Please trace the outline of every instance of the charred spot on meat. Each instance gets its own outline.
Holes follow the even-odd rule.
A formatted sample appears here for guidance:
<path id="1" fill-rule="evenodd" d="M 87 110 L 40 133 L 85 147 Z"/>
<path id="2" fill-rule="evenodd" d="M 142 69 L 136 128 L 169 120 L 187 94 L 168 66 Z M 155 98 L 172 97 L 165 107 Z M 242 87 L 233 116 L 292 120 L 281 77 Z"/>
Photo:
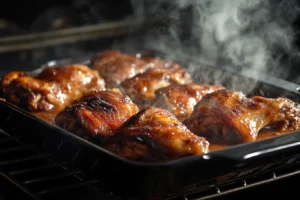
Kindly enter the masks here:
<path id="1" fill-rule="evenodd" d="M 113 135 L 116 131 L 127 119 L 133 115 L 138 112 L 138 107 L 124 94 L 118 89 L 113 88 L 115 89 L 111 89 L 99 91 L 93 91 L 76 100 L 66 107 L 59 113 L 56 115 L 55 120 L 56 125 L 79 136 L 88 138 L 94 136 L 99 136 L 101 140 Z"/>
<path id="2" fill-rule="evenodd" d="M 95 89 L 105 89 L 105 82 L 99 75 L 97 71 L 91 69 L 84 65 L 73 64 L 73 65 L 58 66 L 45 68 L 40 74 L 33 75 L 23 72 L 10 72 L 4 76 L 1 82 L 1 90 L 2 96 L 10 102 L 32 112 L 41 111 L 59 110 L 84 94 Z"/>
<path id="3" fill-rule="evenodd" d="M 300 118 L 300 108 L 298 104 L 286 98 L 266 98 L 258 96 L 247 98 L 243 93 L 227 90 L 218 90 L 203 97 L 196 105 L 190 117 L 184 120 L 184 124 L 195 134 L 205 137 L 211 142 L 225 144 L 235 144 L 255 141 L 260 130 L 269 127 L 280 132 L 288 132 L 300 129 L 299 122 Z"/>
<path id="4" fill-rule="evenodd" d="M 99 110 L 107 112 L 114 112 L 116 109 L 117 108 L 108 101 L 110 100 L 108 100 L 103 97 L 99 95 L 88 95 L 84 96 L 82 100 L 77 100 L 74 102 L 73 102 L 72 106 L 68 106 L 65 108 L 66 112 L 73 112 L 79 109 L 85 108 L 93 111 L 94 109 L 95 111 Z"/>
<path id="5" fill-rule="evenodd" d="M 105 142 L 104 147 L 120 156 L 133 160 L 146 161 L 155 161 L 170 160 L 186 156 L 197 155 L 201 155 L 207 153 L 208 151 L 209 142 L 204 138 L 195 135 L 191 132 L 173 115 L 169 112 L 165 110 L 153 107 L 147 107 L 131 117 L 120 127 L 117 133 Z"/>

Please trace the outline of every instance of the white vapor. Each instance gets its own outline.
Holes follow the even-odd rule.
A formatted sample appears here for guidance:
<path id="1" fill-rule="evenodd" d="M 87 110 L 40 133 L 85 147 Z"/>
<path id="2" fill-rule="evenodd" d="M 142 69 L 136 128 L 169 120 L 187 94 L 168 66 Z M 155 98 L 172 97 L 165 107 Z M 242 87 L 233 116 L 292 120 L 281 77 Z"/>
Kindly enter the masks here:
<path id="1" fill-rule="evenodd" d="M 160 21 L 165 24 L 158 29 L 152 30 L 144 30 L 144 37 L 140 39 L 132 37 L 127 40 L 130 42 L 124 45 L 131 48 L 138 47 L 139 49 L 148 48 L 162 52 L 170 59 L 178 59 L 190 57 L 196 58 L 201 63 L 208 64 L 218 67 L 231 66 L 239 70 L 244 70 L 255 75 L 262 73 L 274 74 L 285 78 L 289 70 L 289 66 L 279 60 L 286 54 L 288 55 L 296 53 L 293 44 L 295 37 L 291 24 L 299 12 L 299 8 L 296 0 L 150 0 L 146 1 L 136 0 L 132 0 L 132 4 L 134 9 L 134 18 L 137 24 L 143 24 L 152 20 Z M 192 71 L 197 68 L 197 64 L 192 62 L 187 64 Z M 189 16 L 185 18 L 182 16 Z"/>

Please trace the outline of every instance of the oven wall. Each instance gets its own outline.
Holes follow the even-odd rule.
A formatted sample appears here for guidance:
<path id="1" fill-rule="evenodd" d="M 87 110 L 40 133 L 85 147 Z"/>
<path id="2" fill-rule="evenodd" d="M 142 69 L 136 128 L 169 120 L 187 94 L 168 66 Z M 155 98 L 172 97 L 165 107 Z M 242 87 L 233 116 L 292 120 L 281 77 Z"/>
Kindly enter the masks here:
<path id="1" fill-rule="evenodd" d="M 113 21 L 122 19 L 131 14 L 132 10 L 130 4 L 130 0 L 66 0 L 68 1 L 51 0 L 39 1 L 35 0 L 19 1 L 14 0 L 10 1 L 6 1 L 3 5 L 0 6 L 0 20 L 2 19 L 11 23 L 17 30 L 10 32 L 14 34 L 23 34 L 31 32 L 47 31 L 54 28 L 53 22 L 58 18 L 62 18 L 66 19 L 65 26 L 77 26 L 100 23 L 104 21 Z M 0 37 L 1 35 L 1 25 L 0 27 Z M 5 35 L 9 37 L 9 34 Z"/>
<path id="2" fill-rule="evenodd" d="M 97 24 L 109 21 L 119 20 L 131 15 L 135 12 L 134 18 L 142 27 L 138 33 L 134 32 L 128 36 L 132 39 L 125 38 L 126 41 L 116 42 L 115 37 L 105 41 L 102 40 L 97 42 L 93 41 L 80 42 L 76 44 L 70 44 L 47 48 L 28 51 L 15 52 L 7 54 L 1 54 L 0 62 L 5 63 L 11 69 L 27 66 L 37 66 L 48 59 L 57 59 L 71 56 L 75 56 L 86 51 L 93 51 L 105 47 L 109 48 L 112 46 L 116 48 L 122 46 L 128 48 L 140 49 L 147 48 L 147 44 L 156 44 L 151 40 L 156 40 L 160 38 L 164 39 L 162 43 L 170 43 L 175 44 L 174 51 L 178 50 L 176 44 L 171 39 L 175 33 L 180 42 L 181 47 L 188 47 L 193 46 L 196 52 L 199 47 L 195 41 L 198 39 L 193 32 L 196 25 L 193 6 L 189 6 L 179 9 L 174 4 L 174 2 L 187 2 L 189 1 L 153 0 L 75 0 L 61 1 L 55 0 L 49 1 L 36 1 L 32 0 L 24 1 L 17 1 L 13 0 L 8 2 L 0 7 L 0 18 L 4 19 L 12 23 L 4 28 L 0 26 L 0 37 L 6 37 L 14 35 L 53 30 L 59 28 L 80 26 L 90 24 Z M 300 40 L 299 35 L 300 19 L 299 14 L 289 22 L 293 28 L 296 35 L 293 43 L 294 47 L 294 52 L 282 52 L 279 50 L 286 65 L 282 65 L 286 73 L 283 78 L 300 83 L 298 76 L 300 72 L 299 65 L 300 64 L 299 53 Z M 275 9 L 280 5 L 286 5 L 287 0 L 271 0 Z M 17 6 L 22 8 L 15 12 Z M 281 20 L 287 20 L 283 15 Z M 159 12 L 155 7 L 160 6 Z M 59 24 L 56 19 L 61 19 Z M 158 44 L 156 49 L 160 50 Z M 40 54 L 46 55 L 48 56 L 40 56 Z M 278 72 L 276 75 L 281 76 Z M 14 56 L 17 55 L 17 60 Z"/>

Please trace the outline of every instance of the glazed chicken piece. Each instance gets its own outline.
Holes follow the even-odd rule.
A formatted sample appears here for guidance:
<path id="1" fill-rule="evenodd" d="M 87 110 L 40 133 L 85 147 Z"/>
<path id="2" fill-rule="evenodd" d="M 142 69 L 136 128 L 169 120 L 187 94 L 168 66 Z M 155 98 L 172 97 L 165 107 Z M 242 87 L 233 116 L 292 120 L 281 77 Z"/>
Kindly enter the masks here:
<path id="1" fill-rule="evenodd" d="M 115 88 L 104 91 L 93 91 L 76 100 L 70 105 L 66 107 L 55 117 L 55 121 L 56 125 L 81 137 L 99 136 L 100 140 L 105 138 L 114 134 L 115 132 L 123 123 L 127 119 L 138 112 L 138 107 L 125 95 Z"/>
<path id="2" fill-rule="evenodd" d="M 108 51 L 101 52 L 97 54 L 91 58 L 91 63 L 92 67 L 98 71 L 105 80 L 107 88 L 111 88 L 116 87 L 124 80 L 132 77 L 147 70 L 148 69 L 154 67 L 154 63 L 149 60 L 145 60 L 141 58 L 135 56 L 131 56 L 126 54 L 123 54 L 119 51 L 108 50 Z"/>
<path id="3" fill-rule="evenodd" d="M 202 84 L 190 83 L 192 84 L 178 85 L 170 85 L 170 86 L 159 89 L 155 91 L 156 97 L 152 104 L 152 106 L 168 110 L 173 114 L 181 121 L 182 121 L 191 114 L 197 102 L 201 100 L 203 96 L 216 90 L 225 89 L 222 85 L 214 85 Z"/>
<path id="4" fill-rule="evenodd" d="M 299 129 L 300 106 L 288 99 L 284 98 L 266 98 L 259 96 L 255 96 L 251 98 L 247 98 L 243 93 L 226 90 L 219 90 L 206 95 L 197 103 L 191 116 L 186 119 L 183 123 L 195 134 L 205 137 L 212 143 L 229 144 L 235 144 L 255 141 L 259 131 L 264 128 L 268 128 L 272 127 L 274 130 L 287 132 Z"/>
<path id="5" fill-rule="evenodd" d="M 169 112 L 165 110 L 153 107 L 147 107 L 130 118 L 123 124 L 115 135 L 107 140 L 104 147 L 122 157 L 133 160 L 146 161 L 159 161 L 176 159 L 184 156 L 199 155 L 204 154 L 208 152 L 209 143 L 205 138 L 196 136 L 192 133 L 173 115 Z"/>
<path id="6" fill-rule="evenodd" d="M 33 75 L 23 72 L 10 72 L 4 76 L 1 82 L 1 95 L 10 102 L 32 112 L 39 111 L 47 111 L 61 109 L 68 104 L 85 93 L 97 89 L 105 89 L 105 81 L 99 76 L 98 72 L 87 67 L 88 66 L 74 64 L 74 65 L 59 66 L 46 68 L 39 74 Z"/>
<path id="7" fill-rule="evenodd" d="M 152 103 L 155 98 L 155 91 L 161 88 L 169 86 L 175 84 L 187 84 L 192 83 L 191 77 L 186 70 L 178 65 L 174 64 L 164 68 L 156 68 L 150 69 L 143 73 L 139 74 L 132 78 L 126 80 L 121 83 L 121 87 L 124 92 L 138 105 L 140 109 L 144 108 L 148 106 Z"/>
<path id="8" fill-rule="evenodd" d="M 106 50 L 108 51 L 101 52 L 97 54 L 91 58 L 91 64 L 94 69 L 98 70 L 101 75 L 105 80 L 107 88 L 117 87 L 125 80 L 133 77 L 138 74 L 142 73 L 152 68 L 167 68 L 175 63 L 155 58 L 147 57 L 143 57 L 133 56 L 126 54 L 121 53 L 120 51 L 112 50 Z"/>

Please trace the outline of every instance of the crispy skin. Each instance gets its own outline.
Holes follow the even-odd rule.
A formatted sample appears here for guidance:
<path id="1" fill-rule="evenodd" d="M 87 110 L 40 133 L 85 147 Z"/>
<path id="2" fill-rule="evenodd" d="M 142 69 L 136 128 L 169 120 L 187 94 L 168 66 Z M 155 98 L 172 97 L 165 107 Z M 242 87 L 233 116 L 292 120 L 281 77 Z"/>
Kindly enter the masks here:
<path id="1" fill-rule="evenodd" d="M 218 90 L 205 96 L 197 103 L 191 116 L 186 119 L 184 123 L 193 133 L 207 138 L 210 142 L 228 144 L 234 144 L 255 141 L 259 131 L 266 127 L 271 127 L 275 130 L 280 131 L 291 131 L 300 129 L 299 118 L 300 114 L 299 105 L 288 99 L 284 98 L 276 98 L 274 99 L 255 96 L 251 98 L 247 98 L 243 93 L 226 90 Z"/>
<path id="2" fill-rule="evenodd" d="M 204 139 L 206 138 L 199 137 L 190 132 L 176 117 L 169 112 L 165 110 L 153 107 L 149 107 L 144 109 L 126 121 L 120 128 L 118 132 L 113 137 L 109 138 L 104 146 L 109 150 L 121 156 L 131 160 L 150 161 L 156 161 L 169 160 L 192 155 L 200 155 L 208 152 L 209 143 Z"/>
<path id="3" fill-rule="evenodd" d="M 106 83 L 106 87 L 109 88 L 117 87 L 125 80 L 131 78 L 152 68 L 168 68 L 171 66 L 176 64 L 170 61 L 167 61 L 156 58 L 148 57 L 137 57 L 122 53 L 116 50 L 108 50 L 106 51 L 100 52 L 91 58 L 91 64 L 94 69 L 98 70 L 100 74 L 104 79 Z"/>
<path id="4" fill-rule="evenodd" d="M 173 114 L 181 121 L 182 121 L 191 114 L 197 102 L 201 100 L 203 96 L 216 90 L 225 89 L 222 85 L 214 85 L 202 84 L 190 83 L 192 84 L 178 85 L 170 85 L 170 86 L 158 89 L 155 93 L 156 97 L 152 104 L 152 106 L 168 110 Z"/>
<path id="5" fill-rule="evenodd" d="M 121 83 L 121 87 L 124 92 L 138 105 L 140 109 L 144 108 L 150 105 L 153 100 L 154 100 L 155 96 L 155 91 L 158 89 L 169 86 L 175 84 L 188 84 L 192 82 L 191 77 L 186 71 L 186 70 L 178 65 L 174 64 L 167 67 L 157 68 L 150 69 L 143 73 L 139 74 L 132 78 L 126 80 Z"/>
<path id="6" fill-rule="evenodd" d="M 91 64 L 94 69 L 98 70 L 102 77 L 105 79 L 106 85 L 109 88 L 117 87 L 124 79 L 130 78 L 151 68 L 155 66 L 154 59 L 145 59 L 132 56 L 125 54 L 123 54 L 119 51 L 110 50 L 102 52 L 97 54 L 91 58 Z"/>
<path id="7" fill-rule="evenodd" d="M 99 75 L 97 71 L 89 69 L 87 66 L 73 64 L 75 65 L 70 65 L 45 68 L 39 75 L 33 75 L 23 72 L 10 72 L 4 76 L 1 82 L 1 90 L 2 96 L 10 102 L 32 112 L 39 111 L 49 111 L 54 109 L 57 110 L 61 109 L 75 99 L 85 93 L 95 89 L 105 89 L 105 84 L 103 79 Z"/>
<path id="8" fill-rule="evenodd" d="M 104 91 L 93 91 L 85 95 L 81 98 L 76 100 L 70 105 L 66 107 L 55 117 L 55 121 L 56 125 L 79 136 L 85 137 L 88 136 L 97 136 L 95 135 L 103 136 L 103 138 L 113 135 L 118 128 L 123 124 L 123 122 L 133 115 L 138 112 L 138 107 L 126 96 L 117 89 L 112 89 Z"/>

